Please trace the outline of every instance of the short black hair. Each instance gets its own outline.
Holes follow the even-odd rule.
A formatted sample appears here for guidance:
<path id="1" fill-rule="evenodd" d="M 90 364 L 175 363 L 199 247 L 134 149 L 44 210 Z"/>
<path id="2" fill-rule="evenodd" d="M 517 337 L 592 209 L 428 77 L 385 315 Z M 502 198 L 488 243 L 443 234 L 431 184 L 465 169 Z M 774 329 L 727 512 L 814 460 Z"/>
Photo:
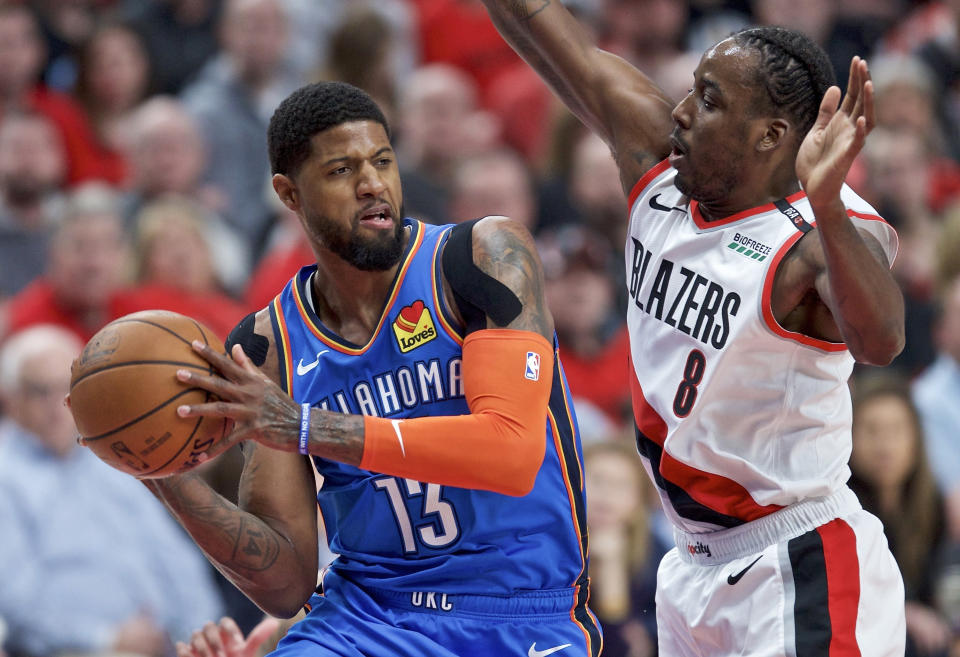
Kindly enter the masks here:
<path id="1" fill-rule="evenodd" d="M 282 101 L 273 114 L 269 123 L 267 135 L 268 149 L 272 172 L 293 176 L 311 153 L 311 140 L 313 136 L 323 131 L 347 122 L 368 120 L 380 123 L 390 138 L 390 130 L 383 112 L 368 94 L 355 86 L 343 82 L 325 81 L 304 86 L 295 91 Z"/>
<path id="2" fill-rule="evenodd" d="M 829 87 L 836 84 L 836 77 L 831 63 L 825 51 L 809 37 L 801 32 L 776 26 L 761 26 L 742 30 L 731 35 L 735 42 L 741 45 L 753 48 L 760 54 L 760 65 L 757 71 L 757 84 L 764 88 L 774 108 L 781 110 L 794 121 L 801 140 L 815 123 L 823 96 Z"/>

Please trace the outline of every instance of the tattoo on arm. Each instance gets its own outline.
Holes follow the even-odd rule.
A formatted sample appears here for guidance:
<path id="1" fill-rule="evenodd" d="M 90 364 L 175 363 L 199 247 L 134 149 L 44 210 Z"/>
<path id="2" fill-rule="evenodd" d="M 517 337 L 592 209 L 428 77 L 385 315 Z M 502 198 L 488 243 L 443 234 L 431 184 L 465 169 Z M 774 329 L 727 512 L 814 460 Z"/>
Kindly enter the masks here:
<path id="1" fill-rule="evenodd" d="M 261 571 L 269 569 L 276 561 L 279 550 L 279 546 L 275 536 L 263 524 L 259 519 L 250 516 L 240 518 L 240 525 L 236 535 L 236 540 L 232 557 L 226 565 L 230 568 L 240 567 L 248 571 Z"/>
<path id="2" fill-rule="evenodd" d="M 480 224 L 475 228 L 474 259 L 476 266 L 505 285 L 520 299 L 523 309 L 521 314 L 509 324 L 509 328 L 536 332 L 553 341 L 553 323 L 544 299 L 544 283 L 542 269 L 535 252 L 532 240 L 523 228 L 514 223 L 497 220 L 496 225 L 484 226 L 479 240 L 477 234 Z"/>
<path id="3" fill-rule="evenodd" d="M 364 438 L 364 426 L 363 417 L 359 415 L 351 415 L 314 409 L 311 414 L 310 433 L 311 442 L 318 441 L 319 449 L 311 449 L 311 453 L 339 462 L 351 465 L 359 466 L 363 456 Z"/>
<path id="4" fill-rule="evenodd" d="M 509 5 L 509 11 L 515 16 L 523 21 L 527 21 L 551 4 L 551 0 L 513 0 Z"/>
<path id="5" fill-rule="evenodd" d="M 152 482 L 150 487 L 161 492 L 162 498 L 175 514 L 182 519 L 187 528 L 206 533 L 210 540 L 203 540 L 198 534 L 197 539 L 217 565 L 242 579 L 246 579 L 246 574 L 268 570 L 278 559 L 280 548 L 276 533 L 263 520 L 243 511 L 210 488 L 198 474 L 189 473 L 171 480 L 162 487 Z M 221 550 L 215 550 L 219 543 Z"/>

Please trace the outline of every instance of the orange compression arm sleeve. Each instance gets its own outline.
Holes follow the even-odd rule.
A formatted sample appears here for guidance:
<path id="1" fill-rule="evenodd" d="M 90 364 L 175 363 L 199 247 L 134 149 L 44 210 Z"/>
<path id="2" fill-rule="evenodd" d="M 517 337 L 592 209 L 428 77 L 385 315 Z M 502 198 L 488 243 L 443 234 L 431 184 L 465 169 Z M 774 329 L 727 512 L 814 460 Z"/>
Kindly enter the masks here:
<path id="1" fill-rule="evenodd" d="M 464 340 L 462 371 L 464 390 L 470 411 L 469 415 L 428 417 L 398 420 L 367 416 L 364 420 L 364 450 L 360 468 L 415 480 L 474 489 L 482 489 L 515 496 L 525 495 L 531 490 L 545 454 L 547 409 L 552 387 L 554 356 L 553 346 L 542 336 L 532 332 L 507 329 L 488 329 L 473 332 Z"/>

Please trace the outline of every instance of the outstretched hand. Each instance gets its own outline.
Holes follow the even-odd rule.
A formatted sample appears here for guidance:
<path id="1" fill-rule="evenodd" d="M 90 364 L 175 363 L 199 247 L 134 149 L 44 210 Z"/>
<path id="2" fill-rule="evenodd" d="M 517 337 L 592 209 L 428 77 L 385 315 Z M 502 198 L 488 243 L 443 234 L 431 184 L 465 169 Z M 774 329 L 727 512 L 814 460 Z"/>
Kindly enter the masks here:
<path id="1" fill-rule="evenodd" d="M 874 92 L 866 61 L 858 57 L 854 57 L 851 64 L 846 96 L 840 101 L 841 92 L 837 86 L 830 87 L 824 95 L 816 121 L 801 145 L 796 160 L 796 172 L 814 210 L 838 202 L 842 184 L 855 158 L 864 145 L 867 134 L 874 128 Z"/>
<path id="2" fill-rule="evenodd" d="M 234 424 L 230 438 L 233 443 L 249 440 L 254 440 L 285 451 L 295 451 L 299 424 L 300 408 L 279 386 L 260 371 L 246 355 L 240 345 L 233 345 L 231 357 L 218 353 L 207 344 L 195 340 L 192 345 L 195 351 L 217 369 L 220 374 L 208 375 L 185 369 L 177 371 L 177 378 L 186 384 L 204 389 L 216 395 L 220 400 L 194 405 L 181 405 L 176 412 L 182 417 L 204 416 L 232 418 Z"/>
<path id="3" fill-rule="evenodd" d="M 269 617 L 260 622 L 250 633 L 246 640 L 232 618 L 224 617 L 217 625 L 209 621 L 202 629 L 194 631 L 188 644 L 180 642 L 176 644 L 177 657 L 256 657 L 261 647 L 277 630 L 280 624 L 277 619 Z"/>

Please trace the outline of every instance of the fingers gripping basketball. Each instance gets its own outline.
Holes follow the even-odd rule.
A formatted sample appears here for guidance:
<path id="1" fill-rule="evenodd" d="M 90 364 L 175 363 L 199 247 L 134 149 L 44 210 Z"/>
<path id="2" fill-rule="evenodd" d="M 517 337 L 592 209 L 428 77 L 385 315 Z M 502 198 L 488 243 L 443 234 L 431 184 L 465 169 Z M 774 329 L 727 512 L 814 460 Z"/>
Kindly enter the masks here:
<path id="1" fill-rule="evenodd" d="M 177 416 L 176 409 L 181 404 L 199 404 L 216 399 L 210 392 L 181 383 L 175 375 L 178 368 L 212 374 L 213 368 L 191 348 L 191 340 L 201 340 L 223 354 L 224 346 L 211 331 L 189 317 L 166 311 L 142 311 L 113 321 L 92 337 L 71 369 L 70 405 L 77 427 L 87 446 L 109 465 L 140 478 L 158 478 L 187 470 L 205 460 L 205 455 L 227 438 L 229 420 L 225 418 Z"/>

